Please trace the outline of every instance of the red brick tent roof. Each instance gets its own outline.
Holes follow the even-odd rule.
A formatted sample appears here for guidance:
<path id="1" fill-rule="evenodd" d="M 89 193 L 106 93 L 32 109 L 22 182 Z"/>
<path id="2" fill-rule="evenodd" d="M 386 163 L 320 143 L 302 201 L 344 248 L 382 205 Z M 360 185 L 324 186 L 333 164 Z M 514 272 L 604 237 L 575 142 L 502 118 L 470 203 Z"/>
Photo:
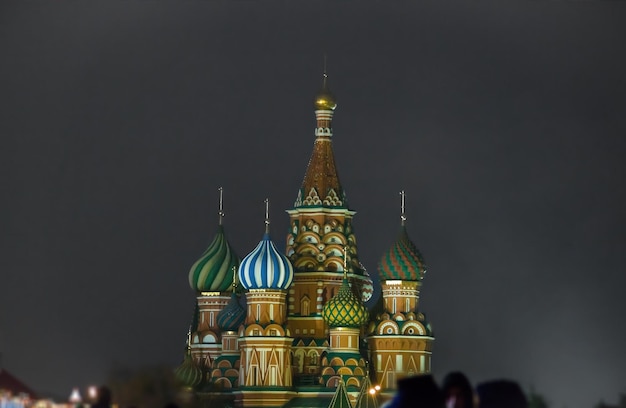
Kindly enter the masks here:
<path id="1" fill-rule="evenodd" d="M 30 398 L 34 399 L 38 398 L 35 392 L 22 382 L 4 369 L 0 368 L 0 390 L 6 390 L 11 391 L 12 394 L 16 395 L 22 393 L 28 394 Z"/>

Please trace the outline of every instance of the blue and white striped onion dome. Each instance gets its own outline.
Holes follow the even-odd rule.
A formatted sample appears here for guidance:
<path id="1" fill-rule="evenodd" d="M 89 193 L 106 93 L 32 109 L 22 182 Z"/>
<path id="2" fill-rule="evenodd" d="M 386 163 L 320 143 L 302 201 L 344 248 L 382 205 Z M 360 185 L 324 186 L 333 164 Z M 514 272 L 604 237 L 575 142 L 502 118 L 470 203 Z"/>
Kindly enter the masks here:
<path id="1" fill-rule="evenodd" d="M 269 233 L 265 233 L 263 238 L 254 250 L 243 259 L 240 265 L 238 273 L 240 283 L 246 290 L 257 289 L 270 289 L 285 290 L 291 285 L 294 273 L 293 267 L 287 257 L 279 252 L 270 238 Z"/>

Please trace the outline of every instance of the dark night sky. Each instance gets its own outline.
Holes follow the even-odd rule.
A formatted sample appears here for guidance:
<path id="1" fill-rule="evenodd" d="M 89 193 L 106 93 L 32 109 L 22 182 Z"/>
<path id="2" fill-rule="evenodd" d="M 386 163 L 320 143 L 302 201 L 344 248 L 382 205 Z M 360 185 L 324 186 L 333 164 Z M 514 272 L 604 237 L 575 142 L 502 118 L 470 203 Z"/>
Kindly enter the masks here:
<path id="1" fill-rule="evenodd" d="M 263 234 L 263 199 L 270 196 L 273 237 L 283 248 L 288 216 L 282 211 L 292 206 L 312 148 L 314 121 L 312 99 L 320 84 L 324 52 L 328 53 L 330 84 L 339 101 L 334 123 L 334 145 L 340 176 L 354 210 L 361 260 L 373 275 L 378 260 L 399 232 L 399 189 L 407 190 L 409 232 L 429 264 L 420 302 L 435 330 L 434 372 L 438 379 L 454 368 L 465 371 L 474 382 L 507 376 L 546 395 L 555 408 L 589 408 L 601 398 L 613 402 L 626 388 L 625 270 L 626 216 L 626 3 L 615 1 L 282 1 L 104 1 L 4 2 L 0 7 L 0 240 L 0 349 L 4 367 L 36 389 L 68 396 L 72 387 L 103 382 L 112 365 L 134 367 L 156 363 L 179 364 L 195 296 L 187 284 L 188 269 L 212 238 L 217 224 L 217 188 L 224 185 L 227 235 L 241 257 L 251 250 Z"/>

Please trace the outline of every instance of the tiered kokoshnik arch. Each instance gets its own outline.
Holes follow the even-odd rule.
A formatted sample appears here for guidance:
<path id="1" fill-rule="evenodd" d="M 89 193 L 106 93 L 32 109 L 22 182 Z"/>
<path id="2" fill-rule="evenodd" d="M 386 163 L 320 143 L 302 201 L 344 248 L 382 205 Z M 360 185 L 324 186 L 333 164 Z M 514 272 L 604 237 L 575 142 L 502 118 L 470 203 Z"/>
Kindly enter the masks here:
<path id="1" fill-rule="evenodd" d="M 216 236 L 202 256 L 189 271 L 189 285 L 196 291 L 197 301 L 184 360 L 175 373 L 183 384 L 211 406 L 310 408 L 316 407 L 376 408 L 380 400 L 391 396 L 400 377 L 429 372 L 433 339 L 431 327 L 418 307 L 420 286 L 426 270 L 422 256 L 408 236 L 405 224 L 405 196 L 402 192 L 401 230 L 398 239 L 383 256 L 378 267 L 382 295 L 375 311 L 369 314 L 364 304 L 374 294 L 372 280 L 360 262 L 352 221 L 355 212 L 349 208 L 344 190 L 339 180 L 332 148 L 332 118 L 337 105 L 324 74 L 321 90 L 315 98 L 316 129 L 312 155 L 293 208 L 289 209 L 290 224 L 285 255 L 277 250 L 269 235 L 269 203 L 266 199 L 266 231 L 256 248 L 240 261 L 226 239 L 223 226 L 223 192 L 220 187 L 219 223 Z M 245 292 L 245 306 L 235 289 L 238 281 Z"/>
<path id="2" fill-rule="evenodd" d="M 425 263 L 421 254 L 415 245 L 409 238 L 405 226 L 406 218 L 404 210 L 405 202 L 404 190 L 401 194 L 401 228 L 399 236 L 394 244 L 383 256 L 378 266 L 382 289 L 382 309 L 376 314 L 369 327 L 367 339 L 371 356 L 370 367 L 373 372 L 375 381 L 385 391 L 396 390 L 396 380 L 403 377 L 430 372 L 433 337 L 432 330 L 423 313 L 418 310 L 419 294 L 422 280 L 426 271 Z"/>

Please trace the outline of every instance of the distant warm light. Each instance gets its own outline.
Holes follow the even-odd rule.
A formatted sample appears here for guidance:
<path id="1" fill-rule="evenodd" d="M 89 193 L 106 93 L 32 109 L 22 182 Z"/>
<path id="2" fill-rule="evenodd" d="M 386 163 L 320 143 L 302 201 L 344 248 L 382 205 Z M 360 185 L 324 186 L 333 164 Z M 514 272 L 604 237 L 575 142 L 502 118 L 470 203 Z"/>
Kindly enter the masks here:
<path id="1" fill-rule="evenodd" d="M 97 387 L 92 385 L 88 389 L 88 394 L 90 399 L 95 400 L 97 396 Z"/>
<path id="2" fill-rule="evenodd" d="M 79 388 L 74 388 L 69 398 L 69 402 L 74 403 L 78 403 L 82 402 L 82 398 L 78 389 Z"/>
<path id="3" fill-rule="evenodd" d="M 377 385 L 374 387 L 376 391 L 380 391 L 381 388 L 380 385 Z"/>
<path id="4" fill-rule="evenodd" d="M 370 390 L 369 388 L 369 392 L 372 396 L 373 395 L 376 393 L 376 389 L 372 388 Z"/>

